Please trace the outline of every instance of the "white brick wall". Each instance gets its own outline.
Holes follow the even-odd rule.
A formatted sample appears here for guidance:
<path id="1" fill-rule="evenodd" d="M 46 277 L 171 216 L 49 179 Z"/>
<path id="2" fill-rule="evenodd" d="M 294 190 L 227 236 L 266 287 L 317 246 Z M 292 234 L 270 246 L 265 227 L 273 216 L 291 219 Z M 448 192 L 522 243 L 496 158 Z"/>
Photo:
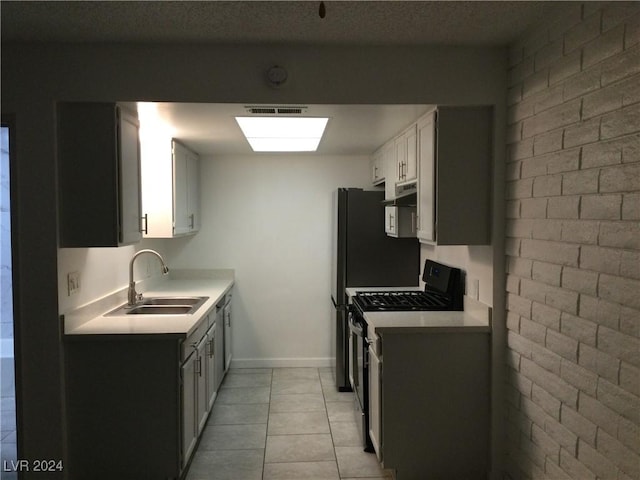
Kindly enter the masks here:
<path id="1" fill-rule="evenodd" d="M 507 314 L 506 437 L 506 479 L 640 480 L 640 2 L 588 2 L 567 4 L 561 17 L 546 22 L 509 48 L 506 195 Z"/>

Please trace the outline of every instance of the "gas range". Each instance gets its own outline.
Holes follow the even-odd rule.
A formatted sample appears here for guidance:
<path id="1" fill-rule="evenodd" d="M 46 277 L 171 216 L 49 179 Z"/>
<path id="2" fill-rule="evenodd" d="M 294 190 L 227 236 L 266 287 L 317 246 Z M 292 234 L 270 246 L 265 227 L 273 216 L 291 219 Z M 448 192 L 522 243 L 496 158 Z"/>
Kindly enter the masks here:
<path id="1" fill-rule="evenodd" d="M 454 268 L 426 259 L 422 278 L 425 283 L 425 291 L 357 291 L 353 299 L 353 306 L 362 312 L 386 311 L 390 312 L 407 311 L 434 311 L 463 310 L 462 273 L 460 269 Z"/>

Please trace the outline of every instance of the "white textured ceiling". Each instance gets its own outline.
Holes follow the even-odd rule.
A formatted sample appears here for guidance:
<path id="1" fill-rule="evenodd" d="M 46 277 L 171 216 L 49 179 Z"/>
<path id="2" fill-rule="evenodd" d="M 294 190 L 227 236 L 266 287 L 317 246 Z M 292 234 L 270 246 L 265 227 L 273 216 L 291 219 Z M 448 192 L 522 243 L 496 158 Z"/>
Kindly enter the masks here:
<path id="1" fill-rule="evenodd" d="M 488 46 L 506 45 L 556 6 L 560 2 L 494 1 L 326 1 L 326 18 L 319 17 L 319 1 L 12 1 L 2 0 L 0 4 L 3 41 L 124 42 L 179 42 L 258 43 L 408 45 L 438 44 Z"/>
<path id="2" fill-rule="evenodd" d="M 141 43 L 280 44 L 333 45 L 410 45 L 505 46 L 559 6 L 560 2 L 493 1 L 439 1 L 435 2 L 401 1 L 325 1 L 326 17 L 319 18 L 319 1 L 20 1 L 0 0 L 0 13 L 2 42 L 118 42 Z M 309 105 L 309 115 L 332 117 L 318 151 L 323 154 L 367 154 L 397 133 L 426 110 L 427 106 L 327 106 Z M 174 136 L 202 154 L 241 154 L 251 152 L 233 117 L 244 112 L 241 105 L 181 104 L 158 104 L 159 117 L 173 128 Z"/>

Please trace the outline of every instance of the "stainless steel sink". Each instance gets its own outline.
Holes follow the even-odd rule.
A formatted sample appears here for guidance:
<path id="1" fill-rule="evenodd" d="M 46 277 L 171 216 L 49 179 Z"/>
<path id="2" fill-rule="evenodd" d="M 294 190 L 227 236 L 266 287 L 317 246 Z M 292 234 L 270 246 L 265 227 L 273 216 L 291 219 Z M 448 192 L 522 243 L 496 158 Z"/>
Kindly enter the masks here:
<path id="1" fill-rule="evenodd" d="M 167 296 L 165 297 L 151 297 L 143 299 L 142 303 L 132 306 L 125 304 L 108 313 L 107 316 L 145 315 L 187 315 L 195 313 L 210 297 L 204 296 L 196 296 L 192 297 L 184 296 Z"/>

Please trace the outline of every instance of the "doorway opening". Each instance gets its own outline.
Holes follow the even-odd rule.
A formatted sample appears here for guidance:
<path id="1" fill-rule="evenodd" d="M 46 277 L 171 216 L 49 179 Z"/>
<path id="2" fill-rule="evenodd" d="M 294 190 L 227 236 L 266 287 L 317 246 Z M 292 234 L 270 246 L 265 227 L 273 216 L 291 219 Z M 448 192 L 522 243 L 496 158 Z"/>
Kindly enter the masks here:
<path id="1" fill-rule="evenodd" d="M 11 136 L 10 125 L 3 121 L 0 127 L 1 151 L 0 168 L 1 172 L 0 199 L 0 415 L 1 419 L 0 428 L 0 447 L 2 466 L 7 462 L 16 461 L 17 457 L 16 401 L 15 374 L 13 286 L 11 215 L 11 179 L 10 142 Z M 2 476 L 3 480 L 13 478 L 12 474 L 3 471 Z"/>

